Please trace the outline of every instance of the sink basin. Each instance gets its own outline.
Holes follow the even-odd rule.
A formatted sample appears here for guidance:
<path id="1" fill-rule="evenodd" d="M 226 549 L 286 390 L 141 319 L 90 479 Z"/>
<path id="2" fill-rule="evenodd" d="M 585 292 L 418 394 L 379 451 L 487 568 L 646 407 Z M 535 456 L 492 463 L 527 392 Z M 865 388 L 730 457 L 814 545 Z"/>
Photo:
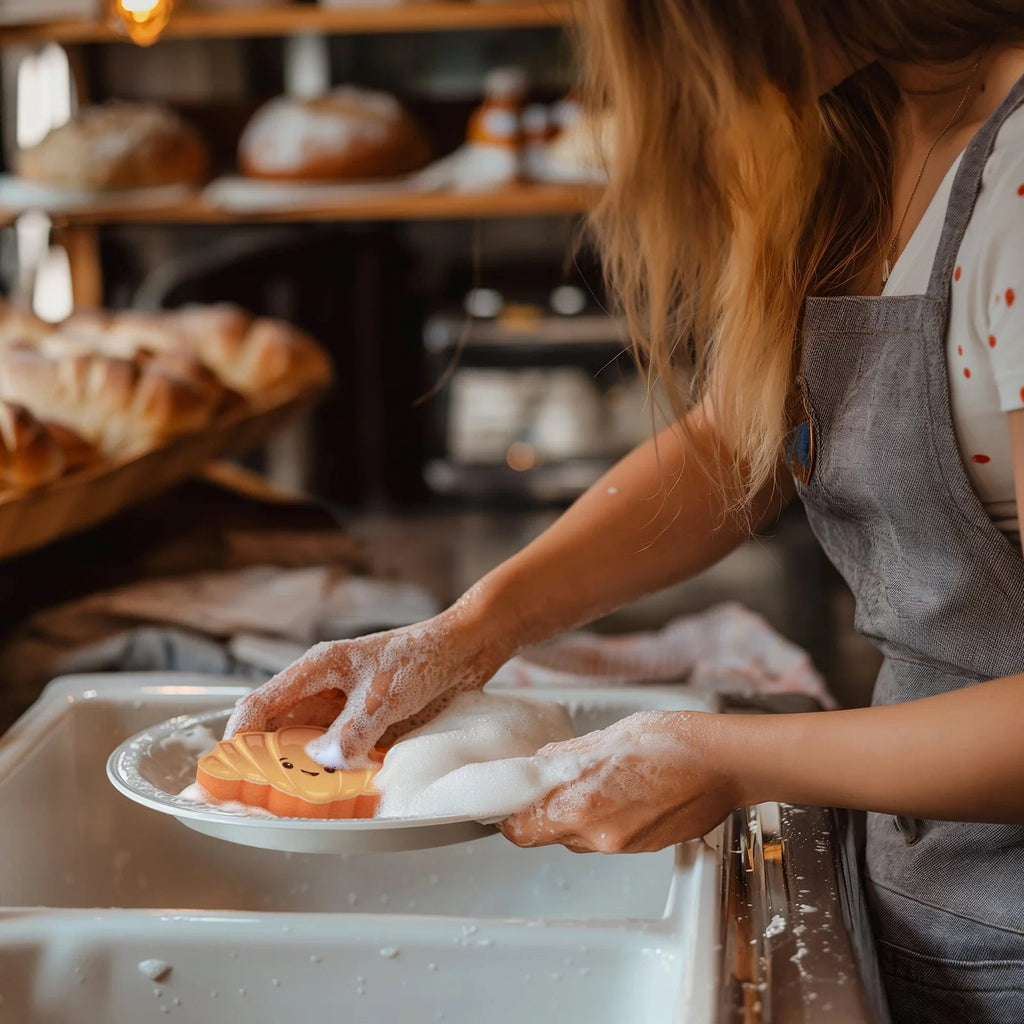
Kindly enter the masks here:
<path id="1" fill-rule="evenodd" d="M 134 1024 L 175 1015 L 190 1022 L 311 1020 L 328 1011 L 346 1021 L 565 1022 L 710 1022 L 713 1018 L 721 863 L 720 851 L 703 841 L 648 855 L 579 857 L 559 848 L 520 851 L 498 835 L 456 846 L 381 855 L 320 856 L 282 853 L 237 846 L 196 833 L 119 795 L 104 777 L 105 758 L 122 739 L 174 715 L 226 707 L 246 690 L 231 681 L 183 674 L 71 676 L 55 682 L 0 742 L 0 1023 Z M 705 702 L 679 688 L 544 691 L 540 696 L 565 701 L 582 732 L 639 710 L 703 708 Z M 137 969 L 149 957 L 171 965 L 170 975 L 156 983 Z"/>

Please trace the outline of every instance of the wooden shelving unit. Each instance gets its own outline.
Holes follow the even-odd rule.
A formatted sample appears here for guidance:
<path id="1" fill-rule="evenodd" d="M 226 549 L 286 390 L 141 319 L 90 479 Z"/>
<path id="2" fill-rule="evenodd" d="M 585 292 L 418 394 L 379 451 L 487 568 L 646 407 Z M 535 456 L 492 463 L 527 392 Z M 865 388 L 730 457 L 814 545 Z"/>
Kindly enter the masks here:
<path id="1" fill-rule="evenodd" d="M 437 0 L 429 2 L 377 6 L 323 7 L 313 4 L 284 4 L 272 7 L 217 11 L 182 11 L 174 15 L 161 39 L 242 38 L 282 36 L 299 33 L 350 34 L 394 33 L 564 26 L 572 21 L 572 7 L 568 0 L 474 2 L 470 0 Z M 128 42 L 128 38 L 104 21 L 65 20 L 35 25 L 0 27 L 0 45 L 53 42 L 73 44 Z"/>
<path id="2" fill-rule="evenodd" d="M 378 197 L 366 196 L 327 206 L 259 212 L 233 213 L 209 205 L 200 197 L 170 206 L 144 209 L 137 206 L 108 207 L 51 214 L 56 225 L 74 227 L 134 223 L 157 224 L 222 224 L 239 223 L 475 219 L 535 216 L 571 216 L 585 212 L 601 193 L 598 187 L 573 185 L 531 185 L 525 184 L 490 191 L 382 194 Z M 0 207 L 0 227 L 11 224 L 19 212 Z"/>

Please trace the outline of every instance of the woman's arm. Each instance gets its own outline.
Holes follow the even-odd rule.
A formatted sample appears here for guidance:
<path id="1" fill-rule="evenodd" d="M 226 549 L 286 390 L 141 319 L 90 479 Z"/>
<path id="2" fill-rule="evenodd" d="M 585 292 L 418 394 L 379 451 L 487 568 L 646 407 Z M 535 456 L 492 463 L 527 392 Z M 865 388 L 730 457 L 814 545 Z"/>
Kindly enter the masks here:
<path id="1" fill-rule="evenodd" d="M 692 443 L 700 448 L 702 460 L 689 455 L 676 427 L 668 428 L 624 458 L 536 540 L 485 577 L 463 599 L 500 624 L 500 632 L 517 647 L 537 642 L 593 619 L 642 596 L 701 572 L 733 550 L 753 529 L 777 516 L 793 493 L 788 475 L 781 472 L 782 488 L 769 488 L 756 499 L 748 517 L 730 510 L 702 467 L 721 458 L 711 427 L 698 408 L 687 418 Z"/>
<path id="2" fill-rule="evenodd" d="M 737 766 L 747 804 L 767 799 L 787 802 L 840 806 L 929 819 L 1024 823 L 1024 675 L 1016 675 L 907 703 L 828 713 L 738 718 L 723 725 L 723 755 Z"/>
<path id="3" fill-rule="evenodd" d="M 717 455 L 712 431 L 697 412 L 692 414 L 691 440 L 705 453 L 704 461 L 686 455 L 677 430 L 667 430 L 623 459 L 534 543 L 490 573 L 447 610 L 425 623 L 353 640 L 318 645 L 270 681 L 240 701 L 226 727 L 228 737 L 237 731 L 273 729 L 292 722 L 329 726 L 314 754 L 326 766 L 341 767 L 364 763 L 370 749 L 382 736 L 389 740 L 437 713 L 455 692 L 479 688 L 519 648 L 596 617 L 628 601 L 699 572 L 733 549 L 755 525 L 778 513 L 786 497 L 776 489 L 759 497 L 748 519 L 730 512 L 702 466 Z"/>
<path id="4" fill-rule="evenodd" d="M 538 758 L 566 759 L 582 768 L 576 781 L 552 790 L 542 801 L 502 822 L 502 831 L 516 844 L 527 846 L 561 843 L 578 852 L 645 852 L 706 834 L 733 809 L 766 801 L 844 807 L 927 819 L 1024 823 L 1024 675 L 1017 675 L 908 703 L 845 711 L 778 715 L 735 715 L 651 712 L 634 715 L 601 732 L 543 748 Z"/>

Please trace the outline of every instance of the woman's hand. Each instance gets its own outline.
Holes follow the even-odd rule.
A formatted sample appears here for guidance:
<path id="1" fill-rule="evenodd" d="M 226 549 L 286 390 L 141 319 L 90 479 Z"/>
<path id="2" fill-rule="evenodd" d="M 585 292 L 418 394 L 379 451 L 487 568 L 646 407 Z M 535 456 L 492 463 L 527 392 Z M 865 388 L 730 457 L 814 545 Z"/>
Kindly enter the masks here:
<path id="1" fill-rule="evenodd" d="M 579 764 L 579 775 L 552 790 L 538 803 L 506 819 L 499 828 L 515 844 L 528 847 L 560 843 L 574 852 L 649 852 L 706 834 L 744 801 L 739 783 L 720 755 L 718 739 L 722 731 L 724 716 L 684 712 L 647 712 L 635 714 L 603 730 L 540 749 L 537 758 L 565 777 L 561 762 Z"/>
<path id="2" fill-rule="evenodd" d="M 321 643 L 272 679 L 239 701 L 226 725 L 225 738 L 244 730 L 272 730 L 291 724 L 319 725 L 328 731 L 309 748 L 310 755 L 326 767 L 351 768 L 368 765 L 370 749 L 382 739 L 387 746 L 405 732 L 432 718 L 458 693 L 480 688 L 511 654 L 509 630 L 486 629 L 467 599 L 424 623 L 349 640 Z"/>

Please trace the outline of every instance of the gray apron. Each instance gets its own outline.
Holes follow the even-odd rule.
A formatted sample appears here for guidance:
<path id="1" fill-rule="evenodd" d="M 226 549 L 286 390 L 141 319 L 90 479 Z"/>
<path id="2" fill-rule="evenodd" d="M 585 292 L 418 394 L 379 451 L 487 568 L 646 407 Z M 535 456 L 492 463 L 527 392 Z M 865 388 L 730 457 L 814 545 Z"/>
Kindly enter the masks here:
<path id="1" fill-rule="evenodd" d="M 787 457 L 814 532 L 856 596 L 856 624 L 886 655 L 873 695 L 876 705 L 910 701 L 1024 671 L 1024 557 L 993 523 L 972 488 L 961 459 L 951 416 L 945 349 L 950 292 L 958 252 L 997 132 L 1007 117 L 1024 102 L 1023 78 L 968 146 L 956 177 L 926 296 L 809 298 L 805 306 L 803 344 L 803 413 L 787 440 Z M 1024 1021 L 1024 827 L 914 820 L 868 815 L 867 886 L 894 1021 L 934 1024 L 1005 1024 Z"/>

